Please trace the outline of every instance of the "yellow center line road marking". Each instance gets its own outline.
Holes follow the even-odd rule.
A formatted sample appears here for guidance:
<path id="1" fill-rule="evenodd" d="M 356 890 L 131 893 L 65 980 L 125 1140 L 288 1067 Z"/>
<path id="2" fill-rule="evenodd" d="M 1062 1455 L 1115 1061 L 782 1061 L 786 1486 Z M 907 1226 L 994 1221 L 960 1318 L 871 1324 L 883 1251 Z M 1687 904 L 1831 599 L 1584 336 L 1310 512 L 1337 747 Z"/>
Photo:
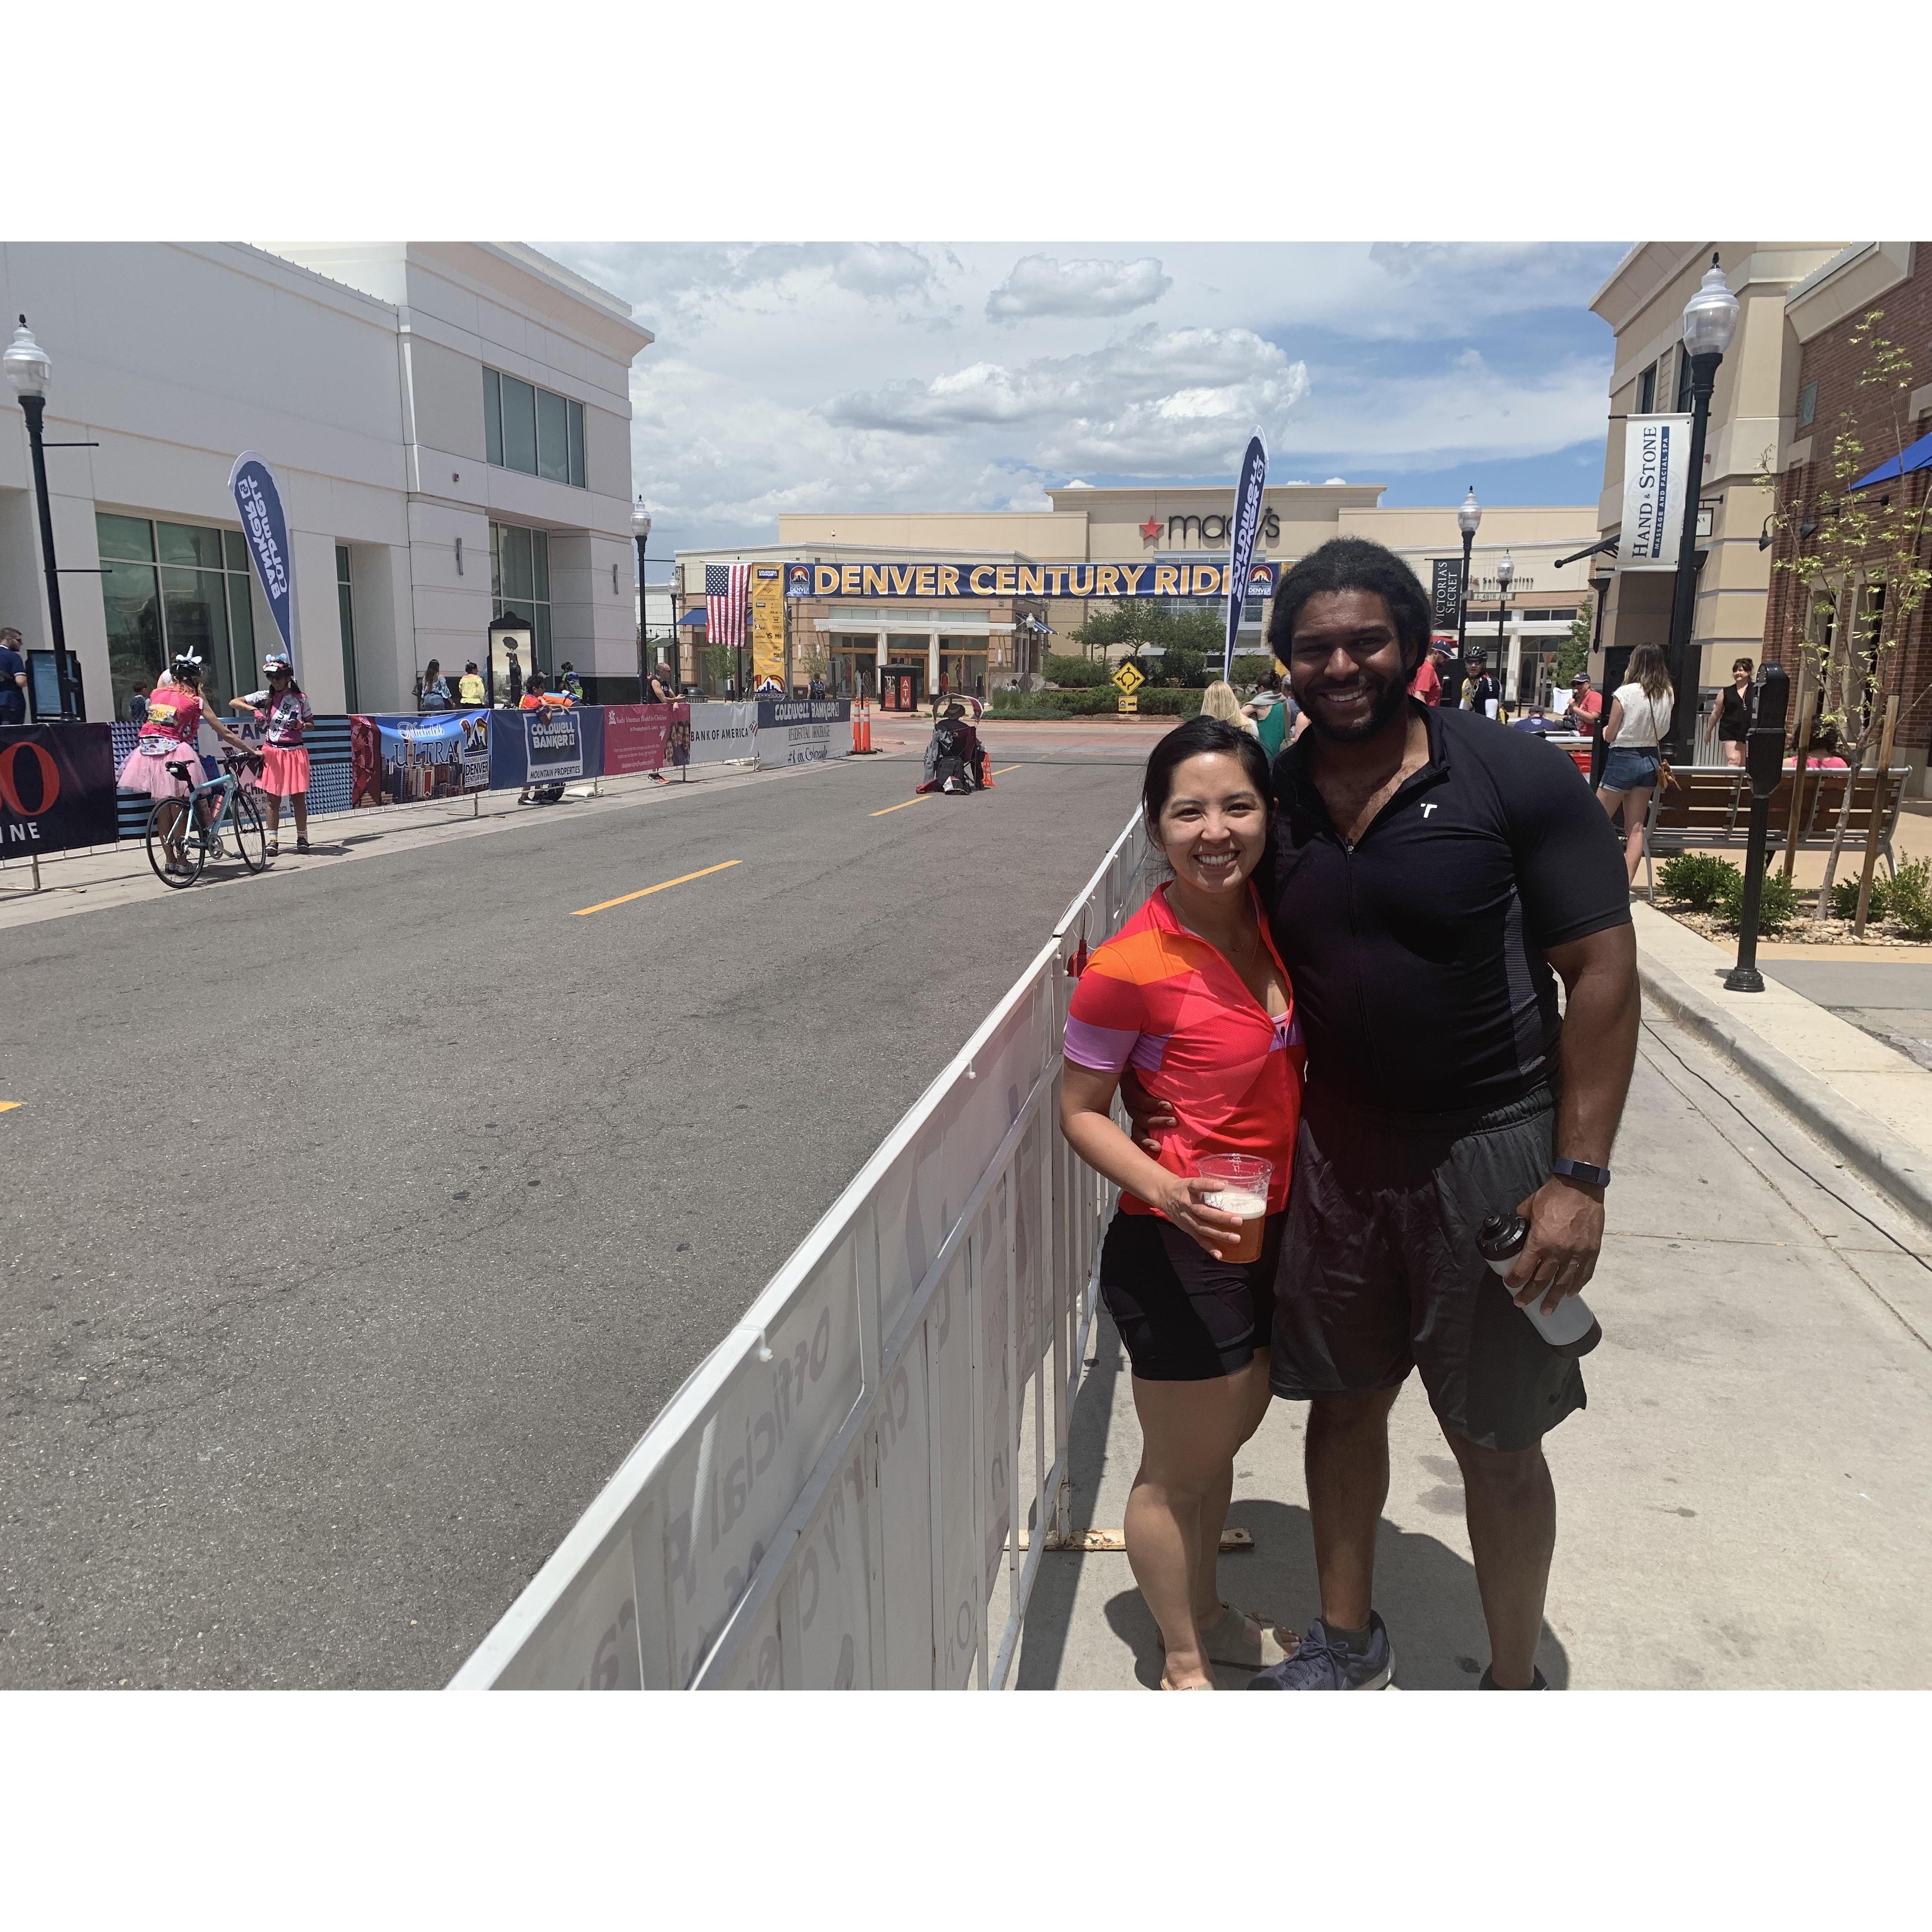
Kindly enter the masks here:
<path id="1" fill-rule="evenodd" d="M 742 862 L 734 860 L 709 867 L 577 910 L 572 916 L 584 917 L 736 866 Z"/>
<path id="2" fill-rule="evenodd" d="M 0 1101 L 0 1112 L 12 1110 L 21 1106 L 25 1103 L 8 1101 Z"/>
<path id="3" fill-rule="evenodd" d="M 873 817 L 883 816 L 923 801 L 926 798 L 938 796 L 938 794 L 922 794 L 894 806 L 872 812 L 868 815 Z M 995 776 L 1021 768 L 1016 764 L 994 769 L 991 775 Z"/>

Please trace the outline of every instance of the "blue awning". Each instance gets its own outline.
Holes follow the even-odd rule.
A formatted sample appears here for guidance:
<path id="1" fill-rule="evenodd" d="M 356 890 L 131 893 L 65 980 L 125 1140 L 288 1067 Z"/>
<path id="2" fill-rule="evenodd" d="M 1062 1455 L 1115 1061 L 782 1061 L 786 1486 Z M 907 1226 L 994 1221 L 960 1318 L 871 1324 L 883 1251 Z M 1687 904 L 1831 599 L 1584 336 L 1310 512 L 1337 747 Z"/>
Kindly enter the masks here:
<path id="1" fill-rule="evenodd" d="M 702 626 L 706 623 L 706 611 L 703 608 L 698 608 L 688 613 L 677 621 L 679 626 Z"/>
<path id="2" fill-rule="evenodd" d="M 1852 490 L 1860 490 L 1932 466 L 1932 434 L 1929 434 L 1910 445 L 1900 453 L 1852 484 Z"/>

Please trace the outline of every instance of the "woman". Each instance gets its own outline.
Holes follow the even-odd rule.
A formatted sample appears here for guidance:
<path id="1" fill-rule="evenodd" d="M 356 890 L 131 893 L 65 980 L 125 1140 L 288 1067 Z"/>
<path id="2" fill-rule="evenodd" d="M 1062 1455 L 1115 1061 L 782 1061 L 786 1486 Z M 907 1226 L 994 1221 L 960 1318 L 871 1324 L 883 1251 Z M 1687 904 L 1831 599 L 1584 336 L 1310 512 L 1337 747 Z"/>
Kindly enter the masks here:
<path id="1" fill-rule="evenodd" d="M 418 712 L 426 712 L 445 711 L 453 708 L 453 702 L 448 685 L 441 674 L 439 659 L 432 658 L 426 664 L 418 691 Z"/>
<path id="2" fill-rule="evenodd" d="M 1647 814 L 1659 773 L 1660 742 L 1672 724 L 1675 699 L 1664 653 L 1653 644 L 1636 647 L 1629 664 L 1630 680 L 1612 694 L 1603 734 L 1609 750 L 1599 787 L 1599 797 L 1614 826 L 1622 812 L 1627 872 L 1632 884 L 1643 855 Z"/>
<path id="3" fill-rule="evenodd" d="M 1289 985 L 1250 880 L 1269 843 L 1268 774 L 1260 744 L 1235 727 L 1205 716 L 1184 722 L 1160 742 L 1148 760 L 1142 798 L 1146 824 L 1173 874 L 1088 962 L 1074 992 L 1066 1031 L 1061 1124 L 1080 1157 L 1123 1190 L 1102 1251 L 1100 1291 L 1128 1352 L 1144 1444 L 1124 1518 L 1129 1562 L 1166 1644 L 1162 1689 L 1212 1689 L 1214 1662 L 1251 1669 L 1283 1654 L 1281 1641 L 1258 1619 L 1220 1600 L 1216 1565 L 1237 1452 L 1266 1413 L 1274 1275 L 1287 1198 L 1306 1058 Z M 1209 1202 L 1218 1184 L 1198 1175 L 1202 1157 L 1232 1153 L 1271 1163 L 1258 1259 L 1242 1264 L 1229 1258 L 1244 1222 Z M 1148 1092 L 1166 1100 L 1179 1122 L 1152 1158 L 1115 1125 L 1109 1113 L 1122 1070 L 1131 1060 Z"/>
<path id="4" fill-rule="evenodd" d="M 184 800 L 202 778 L 196 739 L 203 718 L 218 739 L 238 752 L 248 754 L 252 748 L 205 708 L 201 693 L 202 666 L 199 658 L 183 656 L 173 660 L 167 681 L 156 686 L 148 697 L 147 712 L 134 748 L 120 767 L 116 779 L 121 788 L 148 794 L 156 800 Z M 178 805 L 160 814 L 166 868 L 172 872 L 187 870 L 184 849 L 187 808 Z M 179 764 L 190 776 L 184 779 L 169 768 Z M 200 806 L 205 829 L 210 806 Z"/>
<path id="5" fill-rule="evenodd" d="M 1732 683 L 1717 695 L 1713 702 L 1712 722 L 1727 766 L 1741 767 L 1746 764 L 1747 744 L 1754 707 L 1750 683 L 1754 667 L 1750 657 L 1742 657 L 1735 661 L 1732 670 Z"/>
<path id="6" fill-rule="evenodd" d="M 233 700 L 236 708 L 248 710 L 264 723 L 262 788 L 267 796 L 267 851 L 269 856 L 279 856 L 278 832 L 283 803 L 286 799 L 292 806 L 298 854 L 311 851 L 307 834 L 307 801 L 310 782 L 310 757 L 305 746 L 305 730 L 315 722 L 312 706 L 296 680 L 290 658 L 278 652 L 265 659 L 263 667 L 269 678 L 267 688 Z"/>
<path id="7" fill-rule="evenodd" d="M 1247 717 L 1232 687 L 1225 680 L 1217 680 L 1210 683 L 1203 693 L 1199 715 L 1218 719 L 1259 739 L 1256 724 Z"/>
<path id="8" fill-rule="evenodd" d="M 1843 747 L 1838 725 L 1828 718 L 1817 722 L 1806 751 L 1805 765 L 1808 770 L 1841 770 L 1848 769 L 1846 761 L 1841 754 Z M 1797 764 L 1796 754 L 1784 761 L 1784 770 L 1796 770 Z"/>

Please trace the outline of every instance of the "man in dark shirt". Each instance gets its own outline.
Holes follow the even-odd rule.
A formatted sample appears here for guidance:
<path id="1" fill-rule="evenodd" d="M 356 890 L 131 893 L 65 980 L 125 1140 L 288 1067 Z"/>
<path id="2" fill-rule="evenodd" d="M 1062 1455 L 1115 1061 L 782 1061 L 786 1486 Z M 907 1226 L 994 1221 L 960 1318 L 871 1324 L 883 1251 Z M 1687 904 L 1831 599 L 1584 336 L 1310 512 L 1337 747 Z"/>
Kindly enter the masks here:
<path id="1" fill-rule="evenodd" d="M 1462 1471 L 1472 1547 L 1492 1650 L 1485 1688 L 1540 1688 L 1534 1661 L 1555 1532 L 1554 1495 L 1540 1438 L 1586 1400 L 1576 1360 L 1552 1348 L 1511 1296 L 1553 1309 L 1590 1280 L 1601 1241 L 1606 1169 L 1634 1059 L 1639 1003 L 1628 888 L 1614 839 L 1573 760 L 1476 712 L 1420 706 L 1405 690 L 1429 639 L 1429 607 L 1414 573 L 1382 546 L 1349 538 L 1328 542 L 1285 575 L 1274 602 L 1268 636 L 1311 724 L 1276 764 L 1274 875 L 1258 879 L 1309 1044 L 1309 1079 L 1278 1278 L 1270 1376 L 1277 1395 L 1311 1402 L 1305 1458 L 1322 1613 L 1289 1658 L 1255 1680 L 1258 1688 L 1376 1688 L 1390 1680 L 1394 1649 L 1371 1602 L 1376 1528 L 1388 1485 L 1388 1414 L 1413 1366 Z M 1531 1230 L 1505 1289 L 1476 1250 L 1481 1222 L 1515 1210 Z"/>
<path id="2" fill-rule="evenodd" d="M 0 724 L 17 724 L 27 722 L 27 678 L 25 660 L 21 651 L 21 633 L 10 626 L 0 631 Z"/>

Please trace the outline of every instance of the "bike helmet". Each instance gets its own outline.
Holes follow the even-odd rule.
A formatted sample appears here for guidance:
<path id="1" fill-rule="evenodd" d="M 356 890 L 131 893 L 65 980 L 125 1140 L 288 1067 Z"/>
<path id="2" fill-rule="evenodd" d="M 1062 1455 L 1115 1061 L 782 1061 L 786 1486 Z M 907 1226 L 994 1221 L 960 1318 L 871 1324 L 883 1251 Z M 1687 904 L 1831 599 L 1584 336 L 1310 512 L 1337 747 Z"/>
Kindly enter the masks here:
<path id="1" fill-rule="evenodd" d="M 287 653 L 272 653 L 263 659 L 262 669 L 271 678 L 278 674 L 286 674 L 292 678 L 294 674 L 292 661 Z"/>
<path id="2" fill-rule="evenodd" d="M 184 654 L 174 657 L 170 664 L 170 675 L 176 681 L 191 680 L 198 682 L 202 674 L 202 661 L 199 656 L 191 654 Z"/>

